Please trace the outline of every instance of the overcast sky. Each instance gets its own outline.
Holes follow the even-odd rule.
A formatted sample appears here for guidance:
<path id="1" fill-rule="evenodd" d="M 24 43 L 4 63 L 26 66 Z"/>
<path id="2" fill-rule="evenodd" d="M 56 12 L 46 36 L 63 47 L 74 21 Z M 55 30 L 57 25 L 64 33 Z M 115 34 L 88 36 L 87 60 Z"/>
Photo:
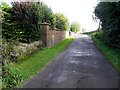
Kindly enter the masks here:
<path id="1" fill-rule="evenodd" d="M 55 14 L 56 13 L 62 13 L 66 16 L 68 17 L 70 23 L 75 22 L 73 21 L 78 21 L 81 25 L 82 27 L 87 29 L 87 31 L 96 29 L 97 27 L 98 26 L 94 23 L 93 22 L 91 14 L 92 16 L 94 9 L 94 8 L 96 5 L 98 0 L 41 0 L 44 2 L 49 6 L 51 7 Z"/>
<path id="2" fill-rule="evenodd" d="M 97 29 L 98 25 L 97 24 L 93 22 L 91 14 L 92 16 L 93 14 L 94 8 L 98 2 L 98 0 L 41 0 L 44 2 L 51 8 L 52 8 L 53 12 L 56 13 L 62 13 L 66 16 L 67 16 L 68 19 L 70 23 L 75 22 L 73 21 L 78 21 L 82 27 L 82 28 L 86 28 L 87 31 L 89 31 Z M 12 1 L 10 0 L 4 0 L 2 1 L 8 2 Z"/>

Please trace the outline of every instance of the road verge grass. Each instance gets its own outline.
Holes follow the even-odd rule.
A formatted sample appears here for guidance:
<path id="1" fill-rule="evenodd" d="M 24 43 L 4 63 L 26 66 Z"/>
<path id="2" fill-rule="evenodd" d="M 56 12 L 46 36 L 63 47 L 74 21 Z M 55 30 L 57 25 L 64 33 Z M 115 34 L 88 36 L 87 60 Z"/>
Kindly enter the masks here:
<path id="1" fill-rule="evenodd" d="M 37 51 L 39 52 L 26 59 L 17 63 L 11 63 L 4 67 L 3 66 L 3 70 L 9 71 L 3 76 L 3 88 L 15 88 L 20 86 L 21 85 L 23 84 L 21 83 L 31 78 L 41 71 L 45 66 L 57 56 L 73 41 L 74 37 L 70 37 L 68 38 L 67 38 L 61 42 L 57 45 L 53 47 L 48 49 L 46 48 L 45 48 L 41 51 Z"/>
<path id="2" fill-rule="evenodd" d="M 92 35 L 93 40 L 97 46 L 102 52 L 106 57 L 112 65 L 118 72 L 120 75 L 120 65 L 119 67 L 120 64 L 120 60 L 119 62 L 120 57 L 120 53 L 117 51 L 105 45 L 102 41 L 102 40 L 97 39 L 94 35 L 94 32 Z"/>

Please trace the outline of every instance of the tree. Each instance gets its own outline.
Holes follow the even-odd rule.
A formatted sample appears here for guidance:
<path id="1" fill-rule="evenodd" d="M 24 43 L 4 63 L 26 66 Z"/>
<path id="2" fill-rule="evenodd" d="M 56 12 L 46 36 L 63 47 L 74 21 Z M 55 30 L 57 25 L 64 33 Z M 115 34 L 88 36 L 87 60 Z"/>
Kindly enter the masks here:
<path id="1" fill-rule="evenodd" d="M 120 12 L 119 14 L 120 10 L 120 2 L 100 2 L 96 7 L 94 12 L 96 17 L 98 17 L 102 23 L 102 33 L 99 37 L 103 40 L 105 44 L 114 48 L 120 49 L 120 30 L 119 32 L 120 28 L 120 22 L 119 24 L 120 20 Z"/>
<path id="2" fill-rule="evenodd" d="M 2 7 L 1 5 L 3 11 L 5 12 L 4 15 L 5 20 L 4 21 L 2 25 L 3 25 L 2 34 L 3 32 L 3 37 L 7 39 L 19 39 L 19 41 L 23 42 L 27 42 L 27 43 L 35 41 L 40 40 L 40 36 L 41 30 L 40 24 L 44 22 L 50 23 L 53 28 L 54 26 L 55 20 L 54 15 L 51 9 L 45 4 L 41 2 L 29 2 L 31 1 L 26 2 L 22 2 L 18 1 L 20 2 L 12 2 L 12 7 L 10 7 L 7 5 L 3 3 Z"/>
<path id="3" fill-rule="evenodd" d="M 22 34 L 23 32 L 25 39 L 26 37 L 27 42 L 29 42 L 33 41 L 41 39 L 40 38 L 40 30 L 41 32 L 40 24 L 44 22 L 50 23 L 53 27 L 55 20 L 54 22 L 54 18 L 52 10 L 45 4 L 41 2 L 14 2 L 12 3 L 13 7 L 13 16 L 16 21 L 17 19 L 17 21 L 19 24 L 22 30 Z"/>
<path id="4" fill-rule="evenodd" d="M 55 23 L 55 27 L 58 29 L 64 30 L 68 30 L 69 28 L 69 22 L 67 18 L 67 17 L 60 13 L 56 13 L 54 14 L 55 16 L 56 22 Z"/>
<path id="5" fill-rule="evenodd" d="M 70 31 L 75 32 L 80 31 L 80 26 L 78 22 L 73 22 L 70 27 Z"/>

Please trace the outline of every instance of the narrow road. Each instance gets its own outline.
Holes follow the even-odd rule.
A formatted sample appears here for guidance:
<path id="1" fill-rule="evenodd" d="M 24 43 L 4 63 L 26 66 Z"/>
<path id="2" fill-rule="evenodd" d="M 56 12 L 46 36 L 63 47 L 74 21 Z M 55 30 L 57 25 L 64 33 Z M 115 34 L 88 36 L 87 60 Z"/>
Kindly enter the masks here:
<path id="1" fill-rule="evenodd" d="M 90 36 L 86 35 L 77 35 L 76 34 L 75 39 L 67 49 L 63 52 L 54 60 L 43 70 L 37 76 L 32 79 L 25 82 L 22 87 L 25 88 L 118 88 L 118 78 L 119 78 L 117 73 L 111 65 L 106 59 L 104 55 L 100 52 L 93 42 Z"/>

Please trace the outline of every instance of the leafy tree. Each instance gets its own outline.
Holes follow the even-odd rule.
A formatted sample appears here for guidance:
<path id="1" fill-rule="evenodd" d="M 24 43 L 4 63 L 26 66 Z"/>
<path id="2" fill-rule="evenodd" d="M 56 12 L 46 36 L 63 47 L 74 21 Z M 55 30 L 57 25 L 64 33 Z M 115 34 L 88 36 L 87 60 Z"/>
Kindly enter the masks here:
<path id="1" fill-rule="evenodd" d="M 39 12 L 42 11 L 43 15 L 41 18 L 41 22 L 46 22 L 50 24 L 52 28 L 55 28 L 55 22 L 56 20 L 53 12 L 51 8 L 49 8 L 46 4 L 42 3 L 41 2 L 41 6 L 39 7 L 41 7 Z M 40 17 L 40 14 L 39 15 Z"/>
<path id="2" fill-rule="evenodd" d="M 41 2 L 14 2 L 12 3 L 13 7 L 13 16 L 14 18 L 20 26 L 21 30 L 22 29 L 21 33 L 23 33 L 23 37 L 21 38 L 25 38 L 27 41 L 28 42 L 35 41 L 40 39 L 40 30 L 41 32 L 40 24 L 44 22 L 50 23 L 54 28 L 54 22 L 55 22 L 52 10 L 45 4 Z"/>
<path id="3" fill-rule="evenodd" d="M 80 31 L 80 26 L 78 22 L 73 22 L 70 27 L 70 31 L 75 32 Z"/>
<path id="4" fill-rule="evenodd" d="M 45 4 L 41 2 L 12 2 L 12 7 L 8 6 L 6 3 L 2 3 L 0 6 L 1 9 L 0 14 L 2 17 L 2 13 L 3 11 L 4 17 L 4 19 L 2 23 L 2 33 L 4 38 L 9 39 L 18 39 L 22 42 L 29 42 L 27 43 L 38 40 L 40 39 L 40 35 L 41 29 L 40 24 L 44 22 L 50 23 L 53 28 L 55 27 L 55 20 L 54 15 L 51 9 Z"/>
<path id="5" fill-rule="evenodd" d="M 120 49 L 120 30 L 119 32 L 120 28 L 120 22 L 119 24 L 120 20 L 120 2 L 100 2 L 96 7 L 94 12 L 95 12 L 96 17 L 98 17 L 102 23 L 102 35 L 101 33 L 99 37 L 99 34 L 98 37 L 102 39 L 106 45 L 107 44 L 109 46 L 113 47 L 114 48 Z"/>
<path id="6" fill-rule="evenodd" d="M 69 28 L 69 22 L 67 18 L 67 17 L 60 13 L 56 13 L 54 14 L 55 16 L 56 22 L 55 23 L 55 27 L 58 29 L 64 30 L 68 30 Z"/>

